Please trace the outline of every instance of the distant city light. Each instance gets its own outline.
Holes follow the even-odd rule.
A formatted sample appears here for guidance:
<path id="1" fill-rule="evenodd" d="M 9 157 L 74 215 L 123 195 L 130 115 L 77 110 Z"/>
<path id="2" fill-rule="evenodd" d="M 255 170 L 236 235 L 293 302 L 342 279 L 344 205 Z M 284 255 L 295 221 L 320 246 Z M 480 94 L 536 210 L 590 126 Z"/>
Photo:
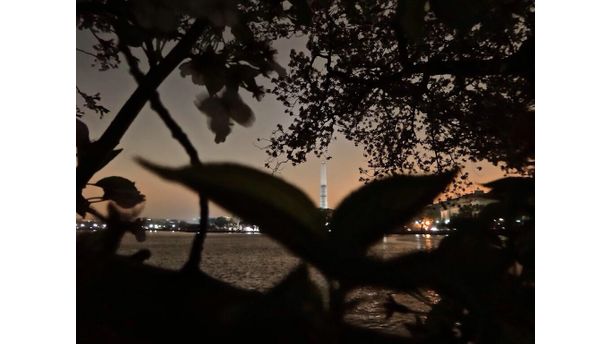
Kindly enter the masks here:
<path id="1" fill-rule="evenodd" d="M 450 223 L 450 219 L 446 219 L 444 222 L 445 224 L 449 224 Z"/>
<path id="2" fill-rule="evenodd" d="M 436 227 L 434 226 L 429 229 L 432 231 L 436 231 L 440 230 Z"/>
<path id="3" fill-rule="evenodd" d="M 150 219 L 139 226 L 143 231 L 152 233 L 163 232 L 195 232 L 195 226 L 180 220 L 164 219 Z M 213 228 L 212 231 L 223 232 L 241 232 L 250 234 L 254 233 L 256 234 L 260 232 L 259 227 L 255 225 L 248 225 L 237 219 L 229 217 L 225 217 L 230 222 L 223 226 Z M 107 225 L 100 222 L 96 222 L 92 220 L 77 220 L 76 225 L 76 230 L 92 230 L 96 229 L 101 230 L 108 227 Z"/>

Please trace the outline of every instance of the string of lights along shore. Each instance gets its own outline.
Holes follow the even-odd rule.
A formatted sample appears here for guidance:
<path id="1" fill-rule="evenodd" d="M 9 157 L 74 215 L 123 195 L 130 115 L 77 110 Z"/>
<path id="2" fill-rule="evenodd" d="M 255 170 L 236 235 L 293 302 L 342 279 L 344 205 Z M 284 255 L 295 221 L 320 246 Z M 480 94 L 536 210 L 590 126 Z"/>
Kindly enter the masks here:
<path id="1" fill-rule="evenodd" d="M 321 164 L 320 175 L 320 208 L 323 209 L 328 209 L 327 188 L 327 175 L 326 171 L 327 169 L 327 165 L 325 161 L 324 160 Z"/>

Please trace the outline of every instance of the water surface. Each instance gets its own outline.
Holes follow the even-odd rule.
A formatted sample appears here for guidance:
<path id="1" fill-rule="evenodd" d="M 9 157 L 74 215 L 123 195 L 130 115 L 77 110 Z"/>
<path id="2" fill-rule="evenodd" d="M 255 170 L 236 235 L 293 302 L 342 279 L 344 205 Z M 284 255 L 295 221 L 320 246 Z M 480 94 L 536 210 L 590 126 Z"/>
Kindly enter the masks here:
<path id="1" fill-rule="evenodd" d="M 212 233 L 207 236 L 201 268 L 211 276 L 242 288 L 264 291 L 272 287 L 279 282 L 299 263 L 298 259 L 269 237 L 259 234 L 242 234 L 234 233 L 228 234 Z M 193 234 L 185 233 L 157 232 L 159 233 L 147 233 L 146 242 L 137 242 L 132 235 L 126 235 L 120 248 L 121 254 L 130 254 L 147 247 L 153 254 L 146 264 L 172 269 L 178 269 L 183 265 L 187 258 Z M 394 315 L 389 319 L 385 318 L 383 304 L 391 291 L 374 288 L 360 288 L 349 294 L 349 300 L 360 300 L 356 308 L 347 315 L 346 320 L 359 325 L 407 335 L 403 322 L 414 320 L 410 317 L 399 314 Z M 412 251 L 432 249 L 438 244 L 440 238 L 408 235 L 390 235 L 373 247 L 371 253 L 384 258 L 389 258 Z M 394 293 L 397 300 L 419 310 L 427 310 L 426 305 L 406 295 Z M 316 272 L 312 274 L 313 280 L 323 288 L 325 284 L 324 279 Z"/>

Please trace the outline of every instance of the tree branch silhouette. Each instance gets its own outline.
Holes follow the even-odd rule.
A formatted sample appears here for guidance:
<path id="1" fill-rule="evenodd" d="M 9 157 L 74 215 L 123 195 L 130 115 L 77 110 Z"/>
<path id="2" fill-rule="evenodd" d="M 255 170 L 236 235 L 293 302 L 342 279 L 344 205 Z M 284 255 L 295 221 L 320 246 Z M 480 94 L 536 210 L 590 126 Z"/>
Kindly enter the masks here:
<path id="1" fill-rule="evenodd" d="M 156 66 L 143 76 L 143 80 L 129 98 L 119 111 L 109 126 L 98 140 L 92 143 L 91 148 L 92 154 L 88 157 L 82 159 L 77 167 L 76 175 L 76 180 L 77 190 L 82 190 L 94 174 L 104 166 L 99 163 L 103 158 L 110 155 L 147 101 L 153 96 L 157 88 L 165 79 L 178 65 L 182 61 L 188 56 L 194 43 L 196 42 L 204 28 L 205 24 L 203 20 L 196 20 L 183 37 L 163 60 Z"/>
<path id="2" fill-rule="evenodd" d="M 93 53 L 89 52 L 79 48 L 76 48 L 76 51 L 92 57 L 97 58 L 97 55 Z"/>

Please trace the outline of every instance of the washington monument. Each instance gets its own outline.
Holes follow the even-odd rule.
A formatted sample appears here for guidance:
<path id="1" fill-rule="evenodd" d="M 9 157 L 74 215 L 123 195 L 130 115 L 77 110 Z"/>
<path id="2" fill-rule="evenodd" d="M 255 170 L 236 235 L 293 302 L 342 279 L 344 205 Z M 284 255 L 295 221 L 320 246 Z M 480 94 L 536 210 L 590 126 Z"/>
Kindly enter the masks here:
<path id="1" fill-rule="evenodd" d="M 323 209 L 328 209 L 327 190 L 327 182 L 326 167 L 326 163 L 325 161 L 321 163 L 320 178 L 320 208 Z"/>

